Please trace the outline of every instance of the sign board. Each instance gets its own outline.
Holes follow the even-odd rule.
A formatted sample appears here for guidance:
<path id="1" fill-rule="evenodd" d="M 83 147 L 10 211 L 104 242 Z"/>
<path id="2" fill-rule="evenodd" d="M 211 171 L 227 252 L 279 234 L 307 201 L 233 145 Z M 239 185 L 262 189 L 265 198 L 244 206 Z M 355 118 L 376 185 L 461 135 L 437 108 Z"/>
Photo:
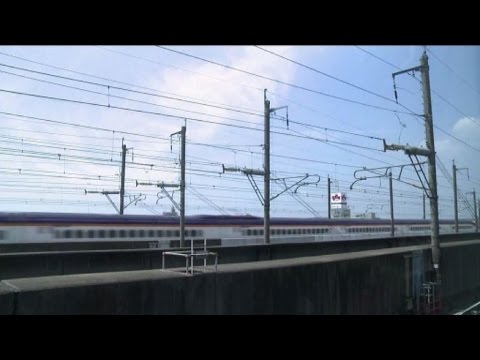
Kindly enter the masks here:
<path id="1" fill-rule="evenodd" d="M 347 204 L 347 198 L 346 194 L 342 193 L 334 193 L 332 194 L 331 195 L 331 199 L 330 199 L 332 204 Z"/>

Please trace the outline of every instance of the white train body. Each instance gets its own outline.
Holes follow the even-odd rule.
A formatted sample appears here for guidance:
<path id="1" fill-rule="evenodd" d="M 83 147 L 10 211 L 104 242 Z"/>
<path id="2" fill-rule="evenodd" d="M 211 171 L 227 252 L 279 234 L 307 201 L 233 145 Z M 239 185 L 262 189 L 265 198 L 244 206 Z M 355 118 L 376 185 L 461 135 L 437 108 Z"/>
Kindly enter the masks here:
<path id="1" fill-rule="evenodd" d="M 37 243 L 60 242 L 97 242 L 120 241 L 147 241 L 154 247 L 167 248 L 178 247 L 180 234 L 178 217 L 159 216 L 79 214 L 39 213 L 0 213 L 0 243 Z M 386 238 L 390 236 L 391 226 L 389 220 L 371 219 L 331 219 L 271 218 L 271 243 L 306 242 L 336 241 L 343 240 L 357 240 L 369 238 Z M 212 245 L 233 246 L 259 244 L 263 244 L 263 218 L 248 216 L 190 216 L 186 218 L 186 240 L 206 240 Z M 429 220 L 395 220 L 395 237 L 426 235 L 431 233 Z M 455 233 L 453 220 L 440 221 L 440 234 Z M 476 228 L 471 221 L 461 220 L 459 224 L 459 232 L 473 232 Z"/>

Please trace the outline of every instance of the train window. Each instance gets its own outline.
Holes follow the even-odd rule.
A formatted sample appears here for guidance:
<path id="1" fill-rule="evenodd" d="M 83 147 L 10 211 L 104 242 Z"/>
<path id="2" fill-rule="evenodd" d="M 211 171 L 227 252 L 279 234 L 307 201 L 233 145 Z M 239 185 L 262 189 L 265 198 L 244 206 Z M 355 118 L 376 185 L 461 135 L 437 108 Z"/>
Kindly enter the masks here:
<path id="1" fill-rule="evenodd" d="M 193 237 L 197 236 L 197 231 L 195 230 L 191 230 L 191 236 Z"/>
<path id="2" fill-rule="evenodd" d="M 129 237 L 133 238 L 136 237 L 136 233 L 135 230 L 129 230 Z"/>
<path id="3" fill-rule="evenodd" d="M 173 236 L 172 235 L 172 231 L 171 230 L 167 230 L 166 232 L 166 236 L 169 237 Z"/>
<path id="4" fill-rule="evenodd" d="M 64 233 L 64 238 L 70 238 L 72 237 L 72 233 L 71 230 L 66 230 Z"/>
<path id="5" fill-rule="evenodd" d="M 154 230 L 149 230 L 148 233 L 149 238 L 150 237 L 154 237 L 155 235 L 154 234 Z"/>
<path id="6" fill-rule="evenodd" d="M 94 230 L 88 230 L 88 238 L 94 238 Z"/>
<path id="7" fill-rule="evenodd" d="M 104 230 L 100 230 L 99 229 L 98 234 L 100 238 L 105 238 L 106 236 L 106 231 Z"/>
<path id="8" fill-rule="evenodd" d="M 76 238 L 83 238 L 83 231 L 81 230 L 77 230 L 76 233 Z"/>
<path id="9" fill-rule="evenodd" d="M 198 230 L 198 232 L 197 236 L 201 237 L 202 235 L 203 237 L 204 232 L 203 234 L 203 230 Z"/>
<path id="10" fill-rule="evenodd" d="M 116 231 L 114 230 L 109 230 L 109 237 L 111 238 L 115 238 L 116 236 Z"/>
<path id="11" fill-rule="evenodd" d="M 145 237 L 145 230 L 141 229 L 143 230 L 139 230 L 139 235 L 137 236 L 141 237 Z"/>
<path id="12" fill-rule="evenodd" d="M 124 238 L 126 237 L 126 231 L 124 230 L 119 230 L 119 237 Z"/>
<path id="13" fill-rule="evenodd" d="M 180 231 L 179 230 L 175 230 L 174 232 L 174 236 L 177 237 L 181 236 L 180 235 Z"/>
<path id="14" fill-rule="evenodd" d="M 0 230 L 0 240 L 4 240 L 4 232 Z"/>
<path id="15" fill-rule="evenodd" d="M 164 235 L 162 230 L 157 230 L 157 237 L 163 237 Z"/>

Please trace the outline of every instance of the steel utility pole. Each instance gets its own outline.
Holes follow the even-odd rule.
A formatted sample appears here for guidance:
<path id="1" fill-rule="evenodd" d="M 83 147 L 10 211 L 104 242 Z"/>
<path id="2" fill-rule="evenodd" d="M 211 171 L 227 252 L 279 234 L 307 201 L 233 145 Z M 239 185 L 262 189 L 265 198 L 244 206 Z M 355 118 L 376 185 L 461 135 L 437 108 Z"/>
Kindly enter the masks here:
<path id="1" fill-rule="evenodd" d="M 474 217 L 476 232 L 478 232 L 478 222 L 477 209 L 476 192 L 474 189 L 473 192 L 468 192 L 472 194 L 473 194 L 474 210 Z"/>
<path id="2" fill-rule="evenodd" d="M 424 109 L 426 133 L 426 146 L 430 152 L 428 156 L 429 183 L 431 194 L 430 203 L 432 227 L 432 257 L 434 269 L 436 270 L 437 282 L 440 283 L 440 268 L 439 270 L 440 259 L 439 226 L 438 201 L 436 170 L 436 160 L 433 125 L 433 118 L 431 100 L 431 95 L 428 58 L 425 50 L 421 58 L 421 71 Z"/>
<path id="3" fill-rule="evenodd" d="M 329 176 L 328 177 L 328 218 L 331 219 L 331 180 Z"/>
<path id="4" fill-rule="evenodd" d="M 468 192 L 465 194 L 473 194 L 474 210 L 474 215 L 475 227 L 477 233 L 478 231 L 478 222 L 477 209 L 476 192 L 474 188 L 473 192 Z"/>
<path id="5" fill-rule="evenodd" d="M 426 218 L 426 213 L 425 198 L 425 194 L 423 194 L 423 220 L 427 219 Z"/>
<path id="6" fill-rule="evenodd" d="M 453 174 L 453 182 L 454 198 L 454 202 L 455 222 L 455 231 L 459 233 L 458 216 L 458 202 L 457 198 L 458 194 L 457 181 L 457 175 L 456 177 L 457 172 L 463 170 L 467 170 L 467 175 L 468 173 L 468 168 L 457 168 L 453 160 L 452 172 Z"/>
<path id="7" fill-rule="evenodd" d="M 125 144 L 122 144 L 122 162 L 121 179 L 120 200 L 120 207 L 119 211 L 120 215 L 124 215 L 124 207 L 125 187 L 125 169 L 126 155 L 127 149 Z"/>
<path id="8" fill-rule="evenodd" d="M 391 224 L 391 237 L 394 237 L 395 232 L 394 221 L 394 216 L 393 197 L 393 192 L 392 177 L 392 173 L 390 170 L 389 177 L 389 182 L 390 200 L 390 206 Z"/>
<path id="9" fill-rule="evenodd" d="M 458 221 L 458 210 L 457 191 L 457 179 L 456 175 L 457 169 L 453 160 L 452 170 L 453 176 L 453 181 L 454 201 L 454 207 L 455 227 L 455 232 L 457 232 L 457 234 L 459 230 Z"/>
<path id="10" fill-rule="evenodd" d="M 398 75 L 418 71 L 422 72 L 421 73 L 425 123 L 426 141 L 426 149 L 419 148 L 401 145 L 385 145 L 385 149 L 392 150 L 404 150 L 409 157 L 414 165 L 420 180 L 423 184 L 419 171 L 424 175 L 417 157 L 424 156 L 428 158 L 428 177 L 427 184 L 424 188 L 430 200 L 431 234 L 432 258 L 433 266 L 435 270 L 436 280 L 439 286 L 441 282 L 439 265 L 440 261 L 439 226 L 438 201 L 437 189 L 436 164 L 433 124 L 429 71 L 428 58 L 425 50 L 420 60 L 421 65 L 415 67 L 397 72 L 392 74 L 393 80 Z M 396 86 L 394 81 L 395 98 L 397 98 Z M 418 161 L 415 165 L 412 155 Z"/>
<path id="11" fill-rule="evenodd" d="M 288 106 L 283 106 L 276 108 L 270 108 L 270 102 L 266 96 L 267 89 L 264 89 L 264 159 L 264 229 L 264 240 L 265 244 L 270 244 L 270 204 L 271 200 L 270 195 L 270 114 L 278 110 L 283 109 L 287 109 L 287 118 L 286 116 L 287 128 L 288 126 Z"/>
<path id="12" fill-rule="evenodd" d="M 271 111 L 270 106 L 270 101 L 266 97 L 266 88 L 264 94 L 264 240 L 265 244 L 270 244 L 270 115 Z"/>
<path id="13" fill-rule="evenodd" d="M 170 137 L 177 135 L 181 135 L 181 157 L 180 161 L 181 165 L 181 175 L 180 184 L 168 183 L 160 182 L 156 184 L 148 182 L 149 183 L 140 182 L 136 181 L 136 186 L 141 185 L 154 185 L 160 188 L 163 194 L 171 201 L 174 206 L 180 213 L 180 247 L 185 247 L 185 179 L 186 150 L 186 126 L 182 126 L 181 131 L 171 134 Z M 166 188 L 176 188 L 174 187 L 180 188 L 180 205 L 175 201 L 173 197 L 169 194 Z"/>
<path id="14" fill-rule="evenodd" d="M 181 131 L 181 169 L 180 192 L 180 247 L 185 247 L 185 180 L 186 148 L 185 143 L 186 145 L 186 126 L 182 126 Z"/>

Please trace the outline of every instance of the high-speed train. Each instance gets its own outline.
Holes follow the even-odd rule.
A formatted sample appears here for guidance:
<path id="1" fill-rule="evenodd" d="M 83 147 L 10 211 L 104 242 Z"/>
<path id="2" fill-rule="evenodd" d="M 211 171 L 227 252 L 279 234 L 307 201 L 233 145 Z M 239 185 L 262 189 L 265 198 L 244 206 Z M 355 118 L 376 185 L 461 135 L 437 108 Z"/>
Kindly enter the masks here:
<path id="1" fill-rule="evenodd" d="M 94 242 L 119 241 L 148 241 L 151 247 L 166 248 L 178 247 L 180 234 L 179 225 L 179 217 L 172 216 L 84 214 L 54 213 L 14 213 L 0 212 L 0 243 Z M 344 240 L 355 240 L 369 238 L 384 238 L 389 236 L 391 229 L 390 220 L 376 219 L 334 219 L 312 218 L 285 218 L 271 218 L 271 243 L 304 242 L 312 242 Z M 185 217 L 185 240 L 206 240 L 209 245 L 233 246 L 259 244 L 263 244 L 263 218 L 252 216 L 232 216 L 199 215 Z M 430 220 L 395 220 L 395 236 L 430 235 Z M 440 220 L 440 233 L 453 233 L 455 229 L 453 220 Z M 459 232 L 475 232 L 475 225 L 469 220 L 459 220 Z"/>

